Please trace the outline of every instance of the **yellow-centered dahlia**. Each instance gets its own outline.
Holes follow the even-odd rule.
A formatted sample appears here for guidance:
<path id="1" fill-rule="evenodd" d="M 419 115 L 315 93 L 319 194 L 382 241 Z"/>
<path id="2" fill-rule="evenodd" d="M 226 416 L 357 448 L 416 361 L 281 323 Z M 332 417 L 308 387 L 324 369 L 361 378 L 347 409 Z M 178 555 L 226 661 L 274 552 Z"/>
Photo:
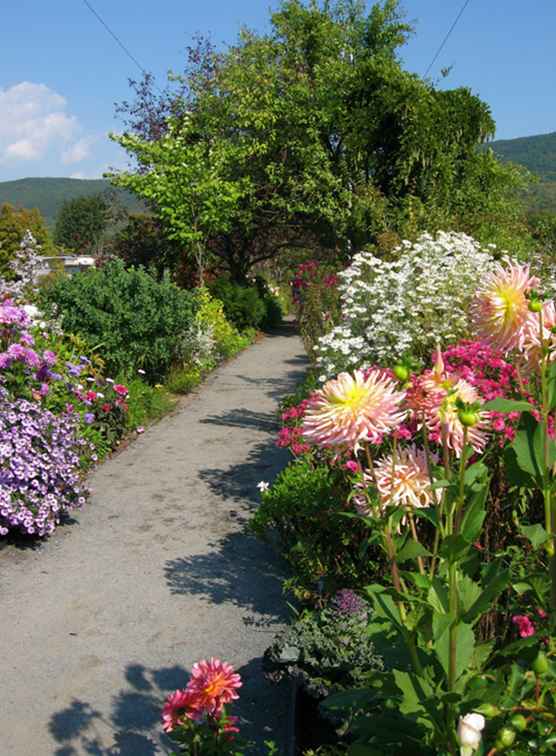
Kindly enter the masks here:
<path id="1" fill-rule="evenodd" d="M 443 393 L 436 393 L 426 412 L 425 421 L 433 441 L 444 444 L 459 457 L 463 450 L 465 434 L 467 433 L 467 443 L 477 452 L 481 452 L 486 444 L 490 413 L 483 411 L 477 411 L 477 423 L 471 427 L 465 429 L 460 419 L 458 403 L 462 402 L 468 405 L 475 405 L 483 403 L 482 397 L 473 386 L 463 379 L 454 378 L 446 380 Z"/>
<path id="2" fill-rule="evenodd" d="M 524 354 L 529 367 L 533 369 L 539 366 L 541 357 L 540 314 L 536 313 L 530 312 L 525 322 L 520 331 L 519 338 L 519 348 Z M 548 355 L 550 360 L 556 360 L 556 335 L 553 331 L 556 326 L 556 308 L 553 301 L 551 300 L 544 303 L 542 307 L 542 315 L 543 333 L 542 331 L 543 344 L 548 350 Z"/>
<path id="3" fill-rule="evenodd" d="M 362 442 L 380 443 L 384 436 L 400 425 L 405 416 L 405 412 L 400 406 L 405 397 L 405 392 L 398 390 L 398 384 L 381 369 L 373 369 L 369 371 L 356 370 L 353 374 L 344 372 L 328 382 L 310 398 L 303 422 L 302 431 L 303 437 L 321 446 L 346 446 L 354 449 Z"/>
<path id="4" fill-rule="evenodd" d="M 528 265 L 507 261 L 505 267 L 498 262 L 492 272 L 487 273 L 471 304 L 471 319 L 476 334 L 494 347 L 505 351 L 518 347 L 520 329 L 529 316 L 527 294 L 539 285 L 539 279 L 531 275 Z"/>
<path id="5" fill-rule="evenodd" d="M 394 460 L 392 455 L 382 458 L 376 462 L 374 468 L 376 483 L 382 508 L 391 505 L 409 508 L 427 507 L 436 503 L 428 471 L 425 451 L 412 446 L 398 450 Z M 436 455 L 431 455 L 431 462 L 438 462 Z"/>

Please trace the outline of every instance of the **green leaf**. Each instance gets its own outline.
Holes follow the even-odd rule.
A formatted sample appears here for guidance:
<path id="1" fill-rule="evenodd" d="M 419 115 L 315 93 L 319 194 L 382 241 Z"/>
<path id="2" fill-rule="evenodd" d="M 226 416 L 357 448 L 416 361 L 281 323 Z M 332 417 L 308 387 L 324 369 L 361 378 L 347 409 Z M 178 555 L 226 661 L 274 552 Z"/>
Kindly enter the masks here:
<path id="1" fill-rule="evenodd" d="M 552 362 L 549 369 L 548 376 L 548 399 L 550 411 L 556 408 L 556 363 Z"/>
<path id="2" fill-rule="evenodd" d="M 452 562 L 456 561 L 462 558 L 469 549 L 470 545 L 466 538 L 461 535 L 453 535 L 445 538 L 442 542 L 439 551 L 440 556 L 449 560 Z"/>
<path id="3" fill-rule="evenodd" d="M 459 576 L 457 581 L 460 607 L 460 611 L 464 613 L 470 609 L 480 596 L 482 591 L 481 586 L 471 579 L 468 575 L 463 574 Z"/>
<path id="4" fill-rule="evenodd" d="M 519 525 L 519 530 L 531 543 L 535 550 L 539 549 L 548 539 L 548 533 L 542 525 L 537 523 L 533 525 Z"/>
<path id="5" fill-rule="evenodd" d="M 474 543 L 481 533 L 483 523 L 486 516 L 485 504 L 489 491 L 489 480 L 487 479 L 484 484 L 471 498 L 464 514 L 461 525 L 461 533 L 468 543 Z"/>
<path id="6" fill-rule="evenodd" d="M 456 651 L 456 679 L 469 669 L 473 656 L 475 647 L 475 638 L 471 626 L 460 621 L 456 626 L 456 638 L 457 642 Z M 432 629 L 435 636 L 435 651 L 447 677 L 449 672 L 450 633 L 449 628 L 452 623 L 449 616 L 439 618 L 437 614 L 433 619 L 433 629 L 436 619 L 436 632 Z"/>
<path id="7" fill-rule="evenodd" d="M 410 539 L 397 554 L 397 561 L 400 563 L 422 556 L 426 557 L 431 556 L 431 552 L 421 544 Z"/>
<path id="8" fill-rule="evenodd" d="M 519 467 L 534 478 L 539 488 L 543 483 L 543 472 L 545 464 L 544 449 L 544 432 L 542 424 L 537 422 L 531 415 L 525 415 L 522 419 L 522 427 L 517 433 L 512 445 L 515 452 Z M 547 464 L 550 469 L 554 466 L 556 459 L 556 443 L 548 437 L 547 444 Z"/>
<path id="9" fill-rule="evenodd" d="M 402 694 L 402 700 L 399 709 L 402 713 L 407 714 L 420 713 L 425 712 L 430 714 L 431 710 L 434 711 L 434 694 L 433 689 L 428 681 L 414 673 L 410 673 L 399 670 L 393 670 L 393 675 L 397 686 Z"/>
<path id="10" fill-rule="evenodd" d="M 520 467 L 515 450 L 511 446 L 507 446 L 504 450 L 503 454 L 504 460 L 505 473 L 508 483 L 512 486 L 524 488 L 533 488 L 536 484 L 534 477 L 529 473 L 525 471 Z"/>
<path id="11" fill-rule="evenodd" d="M 446 615 L 449 610 L 449 602 L 447 586 L 442 581 L 439 577 L 435 577 L 429 590 L 427 596 L 427 601 L 437 613 Z"/>
<path id="12" fill-rule="evenodd" d="M 526 401 L 509 400 L 501 397 L 489 401 L 481 405 L 481 410 L 498 412 L 502 413 L 519 412 L 526 412 L 535 409 L 535 407 Z"/>
<path id="13" fill-rule="evenodd" d="M 494 562 L 490 564 L 482 581 L 485 586 L 481 594 L 463 616 L 462 619 L 467 623 L 474 623 L 486 611 L 492 608 L 492 603 L 510 582 L 510 571 L 507 569 L 500 570 Z"/>

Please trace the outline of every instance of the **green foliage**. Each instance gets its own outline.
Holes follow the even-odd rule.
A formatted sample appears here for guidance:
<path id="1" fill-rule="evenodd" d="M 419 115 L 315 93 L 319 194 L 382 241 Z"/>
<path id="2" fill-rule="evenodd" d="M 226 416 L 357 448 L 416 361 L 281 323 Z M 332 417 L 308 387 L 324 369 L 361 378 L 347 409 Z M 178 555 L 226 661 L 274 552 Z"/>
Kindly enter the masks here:
<path id="1" fill-rule="evenodd" d="M 335 471 L 322 464 L 316 465 L 308 457 L 300 457 L 294 461 L 279 474 L 269 491 L 262 494 L 262 502 L 250 523 L 250 527 L 255 534 L 263 538 L 274 532 L 278 535 L 280 552 L 293 568 L 293 577 L 287 584 L 298 597 L 307 597 L 314 591 L 318 581 L 322 580 L 326 591 L 333 591 L 346 586 L 354 586 L 376 573 L 377 565 L 373 565 L 367 550 L 368 545 L 364 524 L 357 519 L 344 518 L 342 514 L 345 510 L 343 502 L 347 495 L 340 471 Z"/>
<path id="2" fill-rule="evenodd" d="M 196 320 L 201 326 L 209 328 L 215 343 L 216 356 L 220 359 L 227 359 L 233 356 L 250 344 L 255 334 L 251 331 L 240 333 L 226 318 L 223 303 L 218 299 L 213 298 L 207 287 L 200 287 L 195 293 L 197 310 L 196 315 Z"/>
<path id="3" fill-rule="evenodd" d="M 92 180 L 63 178 L 26 178 L 13 181 L 0 182 L 0 204 L 9 203 L 20 208 L 38 208 L 48 226 L 52 228 L 55 222 L 56 216 L 63 203 L 81 196 L 97 195 L 107 191 L 110 187 L 109 181 L 101 179 Z M 119 202 L 131 212 L 144 212 L 144 204 L 133 195 L 128 192 L 117 190 Z"/>
<path id="4" fill-rule="evenodd" d="M 83 196 L 64 202 L 57 215 L 54 233 L 56 243 L 74 251 L 89 251 L 94 254 L 100 250 L 101 244 L 110 220 L 110 206 L 105 196 L 100 194 L 89 196 Z"/>
<path id="5" fill-rule="evenodd" d="M 126 269 L 121 261 L 114 261 L 99 269 L 55 282 L 40 294 L 41 307 L 59 312 L 64 328 L 83 337 L 92 348 L 102 353 L 108 370 L 115 374 L 133 375 L 139 369 L 143 369 L 150 382 L 161 381 L 177 359 L 178 337 L 189 329 L 194 319 L 194 298 L 189 292 L 183 291 L 167 280 L 158 282 L 142 269 Z"/>
<path id="6" fill-rule="evenodd" d="M 319 611 L 304 610 L 276 639 L 267 652 L 267 658 L 279 669 L 285 670 L 301 682 L 311 695 L 320 698 L 333 692 L 363 684 L 367 673 L 382 669 L 384 661 L 377 653 L 367 631 L 369 616 L 367 610 L 351 613 L 342 612 L 330 605 Z"/>
<path id="7" fill-rule="evenodd" d="M 249 327 L 257 329 L 263 325 L 267 316 L 267 307 L 257 288 L 253 286 L 238 284 L 221 277 L 211 284 L 210 289 L 212 294 L 222 302 L 226 319 L 241 331 Z"/>
<path id="8" fill-rule="evenodd" d="M 127 266 L 142 266 L 148 269 L 152 266 L 156 271 L 158 276 L 161 277 L 165 268 L 172 269 L 176 267 L 180 258 L 181 248 L 179 244 L 166 238 L 158 221 L 153 216 L 136 214 L 128 217 L 127 225 L 117 232 L 111 244 L 112 253 L 123 260 Z"/>
<path id="9" fill-rule="evenodd" d="M 138 427 L 144 426 L 159 419 L 169 412 L 175 406 L 175 400 L 168 394 L 168 390 L 161 385 L 151 386 L 138 378 L 134 378 L 126 384 L 129 390 L 127 401 L 128 406 L 127 425 L 128 429 L 133 431 Z"/>
<path id="10" fill-rule="evenodd" d="M 0 206 L 0 275 L 5 278 L 11 276 L 11 270 L 9 266 L 19 248 L 25 233 L 29 230 L 41 248 L 42 254 L 50 255 L 54 254 L 54 247 L 44 220 L 38 208 L 30 210 L 23 208 L 17 208 L 7 203 Z"/>
<path id="11" fill-rule="evenodd" d="M 157 111 L 157 129 L 147 129 L 154 112 L 143 99 L 133 110 L 138 136 L 129 132 L 115 139 L 137 160 L 139 171 L 115 175 L 112 180 L 152 202 L 172 237 L 179 239 L 202 270 L 211 260 L 223 262 L 235 281 L 242 282 L 249 268 L 258 262 L 275 258 L 295 247 L 326 250 L 332 256 L 344 255 L 391 232 L 412 238 L 422 231 L 456 226 L 481 236 L 494 229 L 499 239 L 514 239 L 522 230 L 516 200 L 514 169 L 499 164 L 491 153 L 477 149 L 495 132 L 489 107 L 465 88 L 442 90 L 403 69 L 395 53 L 412 29 L 402 21 L 396 0 L 375 4 L 367 15 L 363 3 L 304 4 L 299 0 L 285 0 L 273 15 L 267 36 L 244 32 L 228 53 L 201 55 L 199 66 L 176 78 L 179 90 L 165 112 Z"/>
<path id="12" fill-rule="evenodd" d="M 188 367 L 175 368 L 171 370 L 166 380 L 166 387 L 171 393 L 178 394 L 187 394 L 195 388 L 202 382 L 204 373 L 208 372 L 209 366 L 205 372 L 201 367 L 194 366 Z"/>

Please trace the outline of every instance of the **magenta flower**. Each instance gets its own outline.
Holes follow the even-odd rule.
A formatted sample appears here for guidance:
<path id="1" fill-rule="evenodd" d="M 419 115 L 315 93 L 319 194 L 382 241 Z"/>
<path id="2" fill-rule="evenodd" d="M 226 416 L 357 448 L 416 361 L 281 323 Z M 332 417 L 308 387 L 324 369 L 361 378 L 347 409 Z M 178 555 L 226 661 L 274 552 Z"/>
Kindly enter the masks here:
<path id="1" fill-rule="evenodd" d="M 528 616 L 524 615 L 514 615 L 512 618 L 512 622 L 517 626 L 519 634 L 521 638 L 526 638 L 534 635 L 536 631 L 535 626 Z"/>

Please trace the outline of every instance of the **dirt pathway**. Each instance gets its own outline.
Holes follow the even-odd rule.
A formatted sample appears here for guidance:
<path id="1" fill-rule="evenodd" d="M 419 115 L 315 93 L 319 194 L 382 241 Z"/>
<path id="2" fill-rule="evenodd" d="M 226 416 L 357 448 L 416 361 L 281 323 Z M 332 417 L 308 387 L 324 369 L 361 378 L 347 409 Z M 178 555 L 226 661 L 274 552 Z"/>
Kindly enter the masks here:
<path id="1" fill-rule="evenodd" d="M 35 550 L 8 547 L 0 551 L 0 591 L 2 595 L 0 747 L 1 756 L 148 756 L 169 752 L 159 727 L 160 706 L 168 692 L 185 684 L 188 670 L 197 659 L 213 655 L 233 663 L 244 678 L 240 711 L 246 733 L 261 739 L 283 740 L 287 721 L 287 694 L 263 680 L 260 658 L 283 618 L 284 603 L 280 582 L 280 567 L 267 548 L 242 532 L 242 525 L 258 501 L 257 482 L 272 478 L 288 459 L 274 446 L 276 401 L 301 379 L 306 365 L 300 342 L 293 332 L 285 330 L 262 340 L 219 371 L 172 416 L 162 421 L 94 473 L 90 481 L 94 496 L 73 524 L 61 527 L 50 541 Z"/>

